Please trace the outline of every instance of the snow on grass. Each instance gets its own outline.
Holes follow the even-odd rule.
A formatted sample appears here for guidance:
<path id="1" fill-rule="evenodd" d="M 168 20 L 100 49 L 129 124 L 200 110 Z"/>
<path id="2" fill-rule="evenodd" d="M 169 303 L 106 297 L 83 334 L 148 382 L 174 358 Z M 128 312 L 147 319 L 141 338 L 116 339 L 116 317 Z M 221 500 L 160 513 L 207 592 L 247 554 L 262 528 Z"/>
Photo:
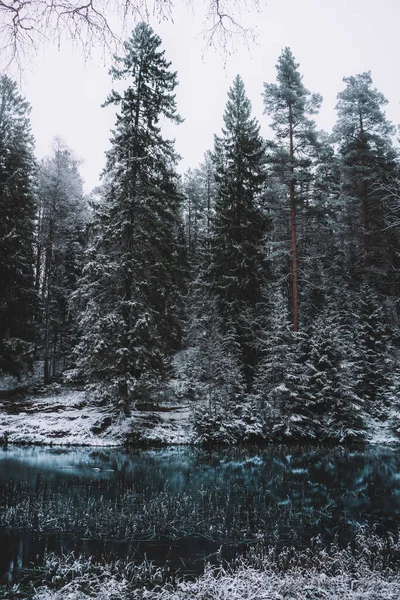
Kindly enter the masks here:
<path id="1" fill-rule="evenodd" d="M 143 428 L 140 435 L 141 441 L 152 445 L 180 445 L 192 443 L 194 439 L 193 422 L 193 415 L 192 408 L 188 405 L 180 407 L 177 407 L 172 410 L 163 412 L 154 412 L 150 413 L 156 418 L 158 422 Z"/>
<path id="2" fill-rule="evenodd" d="M 207 573 L 195 582 L 183 583 L 179 584 L 177 589 L 157 591 L 144 589 L 132 591 L 128 581 L 119 581 L 115 577 L 91 586 L 91 591 L 87 593 L 81 589 L 82 584 L 75 580 L 58 590 L 42 589 L 33 596 L 34 600 L 87 600 L 95 598 L 97 600 L 109 600 L 113 598 L 121 600 L 291 600 L 400 600 L 400 581 L 395 578 L 386 579 L 382 576 L 373 574 L 368 578 L 357 579 L 349 575 L 342 575 L 331 577 L 316 573 L 281 575 L 259 572 L 253 569 L 243 568 L 234 575 L 226 575 L 215 577 Z"/>
<path id="3" fill-rule="evenodd" d="M 45 569 L 52 574 L 33 596 L 34 600 L 88 600 L 93 597 L 99 600 L 113 599 L 124 600 L 222 600 L 388 600 L 398 600 L 400 596 L 400 578 L 395 568 L 373 568 L 363 553 L 356 558 L 349 549 L 320 550 L 314 554 L 310 551 L 298 552 L 287 549 L 281 554 L 268 554 L 260 559 L 250 560 L 239 558 L 234 567 L 221 565 L 213 567 L 208 566 L 200 577 L 194 580 L 182 580 L 176 584 L 166 570 L 147 563 L 138 564 L 125 561 L 99 565 L 88 560 L 76 559 L 72 555 L 60 558 L 55 555 L 47 555 Z"/>
<path id="4" fill-rule="evenodd" d="M 181 583 L 175 591 L 164 591 L 158 594 L 143 592 L 141 598 L 151 600 L 204 600 L 208 599 L 231 600 L 349 600 L 398 600 L 400 596 L 400 580 L 395 577 L 388 579 L 379 574 L 374 573 L 358 578 L 351 574 L 344 573 L 336 576 L 329 576 L 314 571 L 284 574 L 269 572 L 264 572 L 243 566 L 233 574 L 220 572 L 215 578 L 212 572 L 207 572 L 195 582 Z"/>

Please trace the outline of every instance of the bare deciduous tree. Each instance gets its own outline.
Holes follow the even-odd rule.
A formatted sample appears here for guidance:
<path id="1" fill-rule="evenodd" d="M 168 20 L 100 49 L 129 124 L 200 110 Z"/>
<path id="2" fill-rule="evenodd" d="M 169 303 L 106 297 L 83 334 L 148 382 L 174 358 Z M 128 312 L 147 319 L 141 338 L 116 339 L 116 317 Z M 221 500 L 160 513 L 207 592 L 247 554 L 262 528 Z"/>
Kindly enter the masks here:
<path id="1" fill-rule="evenodd" d="M 46 40 L 56 40 L 59 44 L 68 39 L 78 43 L 88 56 L 93 45 L 98 44 L 107 49 L 115 50 L 121 36 L 132 21 L 148 21 L 152 15 L 161 20 L 173 20 L 175 7 L 173 0 L 0 0 L 0 51 L 6 66 L 14 62 L 21 63 L 21 58 L 29 49 L 36 48 Z M 263 0 L 204 0 L 200 3 L 196 0 L 182 0 L 198 14 L 201 3 L 202 28 L 206 46 L 213 46 L 226 52 L 230 50 L 230 43 L 240 37 L 247 41 L 249 37 L 253 37 L 253 32 L 241 24 L 242 11 L 252 8 L 258 10 Z"/>

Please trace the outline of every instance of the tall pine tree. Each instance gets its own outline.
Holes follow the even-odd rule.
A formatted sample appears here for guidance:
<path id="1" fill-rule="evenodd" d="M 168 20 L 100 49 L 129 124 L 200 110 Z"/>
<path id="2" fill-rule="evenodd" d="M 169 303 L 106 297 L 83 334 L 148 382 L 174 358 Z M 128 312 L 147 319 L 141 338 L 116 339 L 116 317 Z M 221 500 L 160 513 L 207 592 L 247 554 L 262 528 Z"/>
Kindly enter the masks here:
<path id="1" fill-rule="evenodd" d="M 311 162 L 311 157 L 316 141 L 315 122 L 309 117 L 318 111 L 322 98 L 317 94 L 312 94 L 304 87 L 298 66 L 290 49 L 285 47 L 278 60 L 276 84 L 264 83 L 264 97 L 265 111 L 272 119 L 272 128 L 276 135 L 276 141 L 275 150 L 270 158 L 281 178 L 287 187 L 289 199 L 290 217 L 291 277 L 291 295 L 293 330 L 297 331 L 299 327 L 298 259 L 297 218 L 296 213 L 303 196 L 303 188 L 307 186 L 310 175 L 309 169 Z"/>
<path id="2" fill-rule="evenodd" d="M 23 368 L 24 358 L 29 356 L 29 344 L 33 339 L 33 317 L 35 309 L 35 300 L 33 270 L 34 259 L 33 252 L 33 241 L 35 214 L 35 206 L 32 183 L 34 166 L 33 147 L 33 138 L 31 134 L 29 117 L 30 107 L 24 98 L 18 93 L 16 84 L 3 74 L 0 79 L 0 272 L 0 370 L 18 376 Z"/>
<path id="3" fill-rule="evenodd" d="M 98 207 L 93 228 L 93 238 L 87 256 L 77 300 L 82 310 L 80 320 L 82 338 L 77 350 L 77 365 L 83 375 L 91 381 L 108 384 L 113 396 L 118 398 L 127 407 L 131 399 L 136 400 L 139 390 L 157 375 L 162 375 L 167 371 L 171 353 L 179 347 L 181 335 L 182 297 L 185 281 L 184 241 L 180 216 L 181 197 L 178 192 L 173 143 L 162 136 L 160 122 L 164 118 L 175 123 L 182 121 L 177 113 L 174 91 L 178 81 L 160 48 L 161 40 L 146 23 L 139 23 L 125 45 L 125 55 L 116 59 L 116 65 L 111 71 L 114 79 L 128 81 L 128 87 L 122 92 L 112 91 L 105 103 L 118 108 L 116 127 L 113 133 L 111 150 L 107 154 L 105 202 Z"/>
<path id="4" fill-rule="evenodd" d="M 387 193 L 383 190 L 390 180 L 397 175 L 396 154 L 392 142 L 394 127 L 386 118 L 384 110 L 387 101 L 381 93 L 373 87 L 371 73 L 367 72 L 343 79 L 347 87 L 339 93 L 337 106 L 338 120 L 334 129 L 335 141 L 339 143 L 342 166 L 343 199 L 346 205 L 348 242 L 352 250 L 352 254 L 349 258 L 353 279 L 359 283 L 361 274 L 365 275 L 370 282 L 374 281 L 381 292 L 398 295 L 398 290 L 394 289 L 393 280 L 399 267 L 399 240 L 392 228 L 387 227 L 386 217 L 389 212 Z"/>

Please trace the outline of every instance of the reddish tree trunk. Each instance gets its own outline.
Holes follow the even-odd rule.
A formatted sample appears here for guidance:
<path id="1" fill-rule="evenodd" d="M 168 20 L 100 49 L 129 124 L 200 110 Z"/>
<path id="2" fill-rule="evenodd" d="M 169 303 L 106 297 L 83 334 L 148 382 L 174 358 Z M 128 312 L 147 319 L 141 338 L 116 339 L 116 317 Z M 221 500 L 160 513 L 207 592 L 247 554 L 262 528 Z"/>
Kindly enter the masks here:
<path id="1" fill-rule="evenodd" d="M 291 165 L 290 169 L 292 176 L 290 183 L 290 215 L 291 237 L 291 252 L 292 274 L 292 301 L 293 329 L 296 333 L 298 330 L 298 281 L 297 258 L 296 222 L 295 191 L 294 171 L 293 162 L 294 155 L 293 124 L 293 120 L 291 110 L 289 112 L 289 127 L 290 157 Z"/>
<path id="2" fill-rule="evenodd" d="M 362 205 L 363 209 L 363 235 L 364 257 L 364 263 L 367 270 L 371 267 L 370 246 L 369 216 L 369 207 L 367 193 L 367 186 L 365 180 L 363 183 Z"/>
<path id="3" fill-rule="evenodd" d="M 291 234 L 291 248 L 292 270 L 292 301 L 293 323 L 293 329 L 296 333 L 298 330 L 298 282 L 297 259 L 296 223 L 295 198 L 294 181 L 292 181 L 290 185 L 290 212 Z"/>
<path id="4" fill-rule="evenodd" d="M 363 222 L 363 235 L 364 257 L 364 265 L 367 270 L 371 267 L 370 248 L 369 249 L 370 242 L 369 219 L 369 210 L 368 197 L 367 184 L 365 180 L 363 180 L 362 189 L 362 200 Z M 362 113 L 359 118 L 360 126 L 360 135 L 362 147 L 364 147 L 365 143 L 365 138 Z M 362 162 L 363 168 L 365 165 L 365 161 L 363 157 Z"/>

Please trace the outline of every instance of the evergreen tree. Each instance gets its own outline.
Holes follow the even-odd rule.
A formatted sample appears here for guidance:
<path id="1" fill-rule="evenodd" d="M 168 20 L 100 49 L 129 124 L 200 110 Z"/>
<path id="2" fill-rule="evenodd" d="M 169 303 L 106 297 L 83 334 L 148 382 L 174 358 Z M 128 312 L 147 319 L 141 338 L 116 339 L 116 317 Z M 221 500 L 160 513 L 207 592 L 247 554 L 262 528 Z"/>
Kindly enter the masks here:
<path id="1" fill-rule="evenodd" d="M 346 311 L 342 303 L 342 310 L 338 310 L 338 303 L 330 302 L 311 326 L 309 331 L 310 343 L 310 349 L 307 361 L 308 373 L 308 391 L 312 399 L 312 408 L 316 433 L 319 440 L 332 440 L 339 441 L 359 439 L 363 437 L 365 429 L 363 418 L 363 399 L 358 393 L 358 387 L 360 376 L 357 345 L 354 338 L 354 332 L 346 319 Z"/>
<path id="2" fill-rule="evenodd" d="M 41 302 L 41 355 L 44 361 L 44 383 L 48 382 L 51 376 L 55 376 L 68 362 L 73 347 L 76 325 L 69 304 L 71 294 L 75 291 L 83 260 L 84 231 L 87 215 L 87 208 L 83 197 L 82 182 L 78 170 L 78 165 L 71 152 L 60 140 L 56 140 L 53 155 L 39 164 L 37 183 L 37 197 L 38 205 L 36 247 L 36 265 L 35 286 Z"/>
<path id="3" fill-rule="evenodd" d="M 225 127 L 221 137 L 215 137 L 214 161 L 216 170 L 217 190 L 211 248 L 211 262 L 208 269 L 208 274 L 224 332 L 233 332 L 240 351 L 243 371 L 248 385 L 252 382 L 254 368 L 257 363 L 257 353 L 255 340 L 254 321 L 256 306 L 261 302 L 263 286 L 266 279 L 266 266 L 264 242 L 266 227 L 266 222 L 261 205 L 261 197 L 266 178 L 265 169 L 265 150 L 264 143 L 259 133 L 259 126 L 255 119 L 251 117 L 251 104 L 246 96 L 242 79 L 237 76 L 228 94 L 228 100 L 224 116 Z"/>
<path id="4" fill-rule="evenodd" d="M 206 233 L 206 218 L 207 216 L 202 185 L 200 178 L 199 170 L 189 169 L 184 176 L 183 188 L 185 199 L 184 216 L 186 239 L 190 261 L 195 262 L 198 255 L 201 243 Z"/>
<path id="5" fill-rule="evenodd" d="M 329 136 L 323 132 L 319 132 L 313 166 L 313 176 L 307 195 L 302 203 L 301 209 L 298 220 L 298 230 L 299 234 L 298 245 L 299 263 L 304 284 L 299 290 L 299 300 L 302 307 L 302 323 L 305 328 L 309 328 L 327 306 L 332 295 L 332 290 L 343 285 L 343 271 L 345 263 L 344 256 L 346 245 L 342 235 L 341 221 L 342 217 L 340 194 L 340 167 L 339 160 L 331 145 Z"/>
<path id="6" fill-rule="evenodd" d="M 360 283 L 360 277 L 364 273 L 370 281 L 374 280 L 381 292 L 397 294 L 393 288 L 393 277 L 399 267 L 399 238 L 392 229 L 386 227 L 386 217 L 388 213 L 387 196 L 383 190 L 385 184 L 397 174 L 396 155 L 392 143 L 394 128 L 391 123 L 387 120 L 383 109 L 387 102 L 383 95 L 372 87 L 372 79 L 369 71 L 355 76 L 344 78 L 347 87 L 338 94 L 338 120 L 334 130 L 335 140 L 339 143 L 342 165 L 343 200 L 346 206 L 347 220 L 347 236 L 351 251 L 349 255 L 349 267 L 353 280 Z"/>
<path id="7" fill-rule="evenodd" d="M 310 172 L 311 158 L 316 142 L 315 122 L 309 118 L 318 111 L 322 98 L 317 94 L 312 94 L 304 87 L 298 66 L 290 49 L 285 48 L 278 60 L 277 69 L 277 84 L 264 83 L 264 97 L 265 111 L 272 119 L 272 127 L 276 135 L 276 142 L 274 151 L 270 157 L 275 169 L 287 187 L 289 199 L 290 215 L 291 280 L 291 298 L 293 327 L 294 331 L 298 331 L 299 323 L 298 296 L 298 242 L 296 228 L 297 224 L 296 213 L 310 179 Z"/>
<path id="8" fill-rule="evenodd" d="M 204 156 L 204 161 L 195 169 L 189 169 L 184 178 L 184 184 L 183 188 L 185 196 L 184 217 L 187 243 L 189 251 L 189 257 L 192 269 L 192 275 L 196 277 L 201 263 L 205 264 L 209 260 L 205 258 L 204 253 L 208 253 L 210 249 L 210 244 L 212 224 L 215 211 L 216 185 L 215 178 L 216 174 L 211 152 L 206 152 Z"/>
<path id="9" fill-rule="evenodd" d="M 35 300 L 33 270 L 33 241 L 35 214 L 35 206 L 32 181 L 34 172 L 33 139 L 31 134 L 29 116 L 30 106 L 18 92 L 16 84 L 5 75 L 0 75 L 0 270 L 0 370 L 18 376 L 23 368 L 25 359 L 30 355 L 30 344 L 33 340 L 33 318 L 36 304 Z"/>
<path id="10" fill-rule="evenodd" d="M 131 398 L 137 397 L 138 388 L 158 375 L 165 374 L 171 353 L 179 348 L 181 340 L 182 300 L 185 283 L 185 259 L 183 233 L 180 215 L 181 203 L 174 166 L 177 158 L 171 141 L 163 139 L 159 122 L 164 118 L 178 124 L 181 119 L 177 113 L 174 91 L 178 81 L 160 48 L 161 40 L 147 24 L 139 23 L 125 45 L 125 56 L 117 58 L 111 72 L 115 80 L 128 80 L 129 84 L 123 93 L 112 91 L 105 103 L 118 107 L 117 123 L 112 139 L 112 148 L 107 154 L 105 203 L 98 206 L 92 231 L 92 241 L 76 298 L 81 309 L 80 321 L 82 338 L 77 348 L 77 367 L 91 381 L 108 383 L 114 395 L 127 407 Z"/>
<path id="11" fill-rule="evenodd" d="M 202 335 L 198 338 L 196 370 L 192 369 L 192 375 L 202 387 L 202 399 L 195 415 L 195 427 L 201 443 L 234 443 L 244 439 L 246 433 L 243 420 L 245 389 L 243 378 L 240 352 L 236 340 L 236 332 L 227 332 L 221 328 L 221 320 L 215 308 L 215 303 L 210 297 L 206 306 L 207 312 L 202 319 Z"/>
<path id="12" fill-rule="evenodd" d="M 390 341 L 391 333 L 388 323 L 388 319 L 379 296 L 365 283 L 356 296 L 355 311 L 358 317 L 356 334 L 358 345 L 358 367 L 360 374 L 357 387 L 358 394 L 366 401 L 367 406 L 376 412 L 375 403 L 380 404 L 381 400 L 389 390 L 390 379 L 394 369 L 393 362 L 389 356 L 394 353 Z"/>

